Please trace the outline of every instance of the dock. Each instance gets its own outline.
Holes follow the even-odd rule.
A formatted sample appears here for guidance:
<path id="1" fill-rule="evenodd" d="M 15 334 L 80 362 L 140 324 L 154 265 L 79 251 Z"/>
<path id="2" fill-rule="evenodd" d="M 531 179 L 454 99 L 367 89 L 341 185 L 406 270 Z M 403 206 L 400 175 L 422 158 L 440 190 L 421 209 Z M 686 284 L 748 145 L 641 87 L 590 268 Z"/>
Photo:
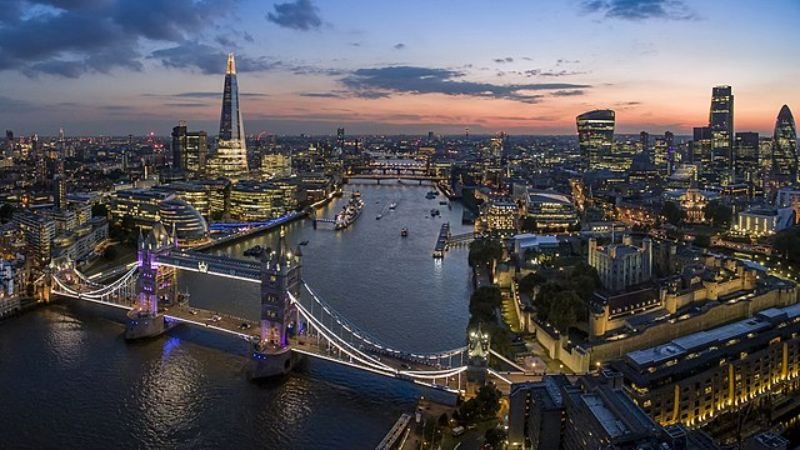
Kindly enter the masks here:
<path id="1" fill-rule="evenodd" d="M 443 258 L 448 246 L 448 242 L 450 238 L 450 227 L 449 222 L 443 224 L 440 230 L 435 247 L 433 253 L 433 258 Z"/>
<path id="2" fill-rule="evenodd" d="M 386 435 L 380 443 L 376 446 L 376 450 L 392 450 L 401 448 L 411 420 L 411 415 L 403 413 Z"/>

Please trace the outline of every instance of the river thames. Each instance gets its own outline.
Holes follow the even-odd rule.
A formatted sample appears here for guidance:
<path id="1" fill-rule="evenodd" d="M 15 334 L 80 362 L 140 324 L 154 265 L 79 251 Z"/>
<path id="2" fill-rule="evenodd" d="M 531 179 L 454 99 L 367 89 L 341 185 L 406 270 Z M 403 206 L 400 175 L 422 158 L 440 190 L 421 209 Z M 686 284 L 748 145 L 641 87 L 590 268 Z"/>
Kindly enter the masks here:
<path id="1" fill-rule="evenodd" d="M 122 337 L 123 324 L 84 308 L 64 303 L 39 309 L 0 323 L 0 400 L 7 406 L 0 409 L 0 435 L 6 448 L 83 448 L 174 448 L 373 449 L 401 413 L 411 411 L 420 392 L 409 384 L 317 361 L 309 361 L 303 369 L 280 381 L 258 384 L 245 380 L 245 344 L 188 327 L 179 327 L 160 339 L 126 345 Z M 315 230 L 308 219 L 286 225 L 287 241 L 294 245 L 305 240 L 302 277 L 336 310 L 358 327 L 396 349 L 422 352 L 450 349 L 464 344 L 470 286 L 466 248 L 451 250 L 443 260 L 434 260 L 431 255 L 441 224 L 448 220 L 455 235 L 471 229 L 461 225 L 461 205 L 454 203 L 451 208 L 424 197 L 430 186 L 392 184 L 351 184 L 345 188 L 360 191 L 366 204 L 361 217 L 349 230 L 335 231 L 322 226 Z M 258 315 L 258 286 L 189 273 L 180 276 L 181 289 L 188 289 L 194 306 L 253 318 Z M 243 251 L 255 245 L 277 246 L 277 230 L 217 248 L 214 252 L 244 259 Z M 333 217 L 350 194 L 318 211 L 319 216 Z M 440 209 L 441 218 L 431 218 L 430 209 Z M 409 228 L 409 237 L 400 238 L 400 228 Z M 398 203 L 393 211 L 387 205 Z"/>

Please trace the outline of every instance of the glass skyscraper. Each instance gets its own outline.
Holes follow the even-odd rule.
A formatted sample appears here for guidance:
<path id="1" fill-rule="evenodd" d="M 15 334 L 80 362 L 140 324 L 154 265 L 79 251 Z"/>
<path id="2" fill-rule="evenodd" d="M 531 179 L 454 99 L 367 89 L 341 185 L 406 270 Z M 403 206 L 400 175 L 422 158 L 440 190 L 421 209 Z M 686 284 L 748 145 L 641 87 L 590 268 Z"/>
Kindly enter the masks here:
<path id="1" fill-rule="evenodd" d="M 243 123 L 239 103 L 238 84 L 234 56 L 231 52 L 228 56 L 224 88 L 217 151 L 210 165 L 210 172 L 215 176 L 236 180 L 249 172 Z"/>
<path id="2" fill-rule="evenodd" d="M 784 185 L 791 184 L 797 181 L 798 173 L 797 146 L 797 138 L 796 125 L 791 111 L 787 105 L 783 105 L 777 117 L 772 145 L 772 174 L 771 178 L 773 182 L 778 185 Z"/>
<path id="3" fill-rule="evenodd" d="M 711 170 L 720 177 L 720 181 L 731 180 L 733 165 L 734 123 L 734 98 L 731 86 L 717 86 L 713 88 L 709 120 L 709 126 L 711 134 Z"/>
<path id="4" fill-rule="evenodd" d="M 615 115 L 614 111 L 610 110 L 595 110 L 578 115 L 576 119 L 580 149 L 589 170 L 595 170 L 608 168 L 608 160 L 611 156 L 614 137 Z"/>

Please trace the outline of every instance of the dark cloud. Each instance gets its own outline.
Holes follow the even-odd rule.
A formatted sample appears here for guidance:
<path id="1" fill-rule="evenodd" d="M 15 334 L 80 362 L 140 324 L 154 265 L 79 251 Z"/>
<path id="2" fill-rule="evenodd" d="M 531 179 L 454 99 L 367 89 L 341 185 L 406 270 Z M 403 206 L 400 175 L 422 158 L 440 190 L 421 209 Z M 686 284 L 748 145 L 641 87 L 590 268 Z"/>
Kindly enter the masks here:
<path id="1" fill-rule="evenodd" d="M 29 76 L 44 74 L 73 78 L 92 72 L 107 73 L 116 68 L 139 70 L 142 68 L 140 48 L 146 43 L 182 43 L 200 34 L 217 20 L 225 15 L 234 0 L 148 0 L 144 6 L 140 0 L 0 0 L 0 9 L 3 13 L 0 23 L 0 70 L 17 70 Z"/>
<path id="2" fill-rule="evenodd" d="M 494 62 L 499 64 L 510 63 L 514 62 L 514 58 L 512 57 L 505 57 L 503 58 L 497 58 L 493 59 Z"/>
<path id="3" fill-rule="evenodd" d="M 206 92 L 198 91 L 196 92 L 186 92 L 175 94 L 141 94 L 145 97 L 167 97 L 190 98 L 217 98 L 222 96 L 222 91 L 210 91 Z M 268 94 L 249 92 L 240 92 L 239 97 L 267 97 Z"/>
<path id="4" fill-rule="evenodd" d="M 361 45 L 361 43 L 359 42 L 351 42 L 347 44 L 353 47 L 360 47 Z"/>
<path id="5" fill-rule="evenodd" d="M 406 45 L 403 43 L 398 43 L 394 45 L 393 48 L 397 50 L 401 50 L 406 48 Z"/>
<path id="6" fill-rule="evenodd" d="M 531 69 L 522 72 L 519 74 L 529 77 L 559 77 L 575 75 L 585 74 L 585 72 L 576 71 L 560 70 L 551 70 L 535 69 Z"/>
<path id="7" fill-rule="evenodd" d="M 682 0 L 585 0 L 583 3 L 584 10 L 591 13 L 598 13 L 603 15 L 608 18 L 613 18 L 627 20 L 666 19 L 679 20 L 687 20 L 694 19 L 695 15 Z"/>
<path id="8" fill-rule="evenodd" d="M 218 48 L 194 41 L 187 41 L 176 46 L 154 51 L 147 57 L 158 61 L 166 67 L 181 69 L 198 70 L 205 74 L 219 74 L 224 73 L 227 53 Z M 237 72 L 253 72 L 266 71 L 278 68 L 282 64 L 278 61 L 271 61 L 263 57 L 253 58 L 243 55 L 236 55 L 236 66 Z"/>
<path id="9" fill-rule="evenodd" d="M 585 91 L 580 89 L 575 89 L 573 90 L 561 90 L 555 91 L 550 94 L 553 96 L 559 97 L 576 96 L 580 96 L 585 94 Z"/>
<path id="10" fill-rule="evenodd" d="M 304 75 L 327 76 L 337 76 L 344 75 L 345 71 L 339 69 L 299 65 L 301 66 L 297 66 L 289 67 L 290 72 L 295 75 Z"/>
<path id="11" fill-rule="evenodd" d="M 201 103 L 185 103 L 178 102 L 174 103 L 165 103 L 164 106 L 183 108 L 187 108 L 204 107 L 208 105 Z"/>
<path id="12" fill-rule="evenodd" d="M 339 81 L 355 96 L 369 98 L 384 97 L 390 94 L 440 94 L 454 96 L 466 96 L 512 100 L 527 103 L 535 103 L 545 95 L 532 92 L 590 88 L 589 85 L 562 83 L 509 84 L 503 85 L 481 82 L 464 81 L 465 72 L 449 69 L 406 66 L 387 66 L 389 67 L 359 69 Z"/>
<path id="13" fill-rule="evenodd" d="M 346 96 L 342 93 L 338 92 L 304 92 L 297 94 L 304 97 L 321 98 L 342 98 Z"/>
<path id="14" fill-rule="evenodd" d="M 291 2 L 281 3 L 274 5 L 274 11 L 267 14 L 266 19 L 282 27 L 304 31 L 308 31 L 313 29 L 317 29 L 323 24 L 318 14 L 318 10 L 311 0 L 296 0 Z"/>
<path id="15" fill-rule="evenodd" d="M 223 35 L 219 35 L 215 38 L 215 42 L 219 44 L 221 47 L 229 49 L 234 49 L 238 47 L 238 44 L 231 38 L 227 36 Z"/>
<path id="16" fill-rule="evenodd" d="M 244 32 L 243 34 L 243 38 L 246 42 L 253 43 L 255 42 L 255 40 L 253 36 L 249 33 L 248 32 Z"/>

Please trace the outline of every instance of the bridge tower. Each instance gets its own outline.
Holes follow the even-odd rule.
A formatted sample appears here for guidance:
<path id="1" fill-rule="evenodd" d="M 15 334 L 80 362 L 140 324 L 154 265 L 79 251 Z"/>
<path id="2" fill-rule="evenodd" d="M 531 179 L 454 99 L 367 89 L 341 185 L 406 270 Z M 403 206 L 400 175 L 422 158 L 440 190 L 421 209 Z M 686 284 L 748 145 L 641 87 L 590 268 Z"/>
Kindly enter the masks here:
<path id="1" fill-rule="evenodd" d="M 298 312 L 290 297 L 299 298 L 300 294 L 301 280 L 302 255 L 299 247 L 294 251 L 290 250 L 286 242 L 283 229 L 281 229 L 278 248 L 274 250 L 267 249 L 262 256 L 261 267 L 261 299 L 260 338 L 254 345 L 251 357 L 250 377 L 255 379 L 272 377 L 287 374 L 298 361 L 299 356 L 291 351 L 291 339 L 299 330 Z"/>
<path id="2" fill-rule="evenodd" d="M 468 345 L 468 355 L 467 378 L 469 382 L 476 383 L 479 387 L 485 384 L 488 371 L 488 362 L 490 346 L 490 338 L 488 333 L 482 331 L 479 324 L 477 330 L 470 331 Z"/>
<path id="3" fill-rule="evenodd" d="M 140 231 L 137 247 L 137 262 L 139 274 L 137 284 L 137 299 L 133 309 L 128 313 L 128 317 L 125 338 L 129 340 L 158 336 L 166 331 L 169 327 L 165 317 L 159 313 L 159 273 L 158 256 L 170 250 L 172 241 L 161 223 L 157 223 L 145 238 Z"/>

